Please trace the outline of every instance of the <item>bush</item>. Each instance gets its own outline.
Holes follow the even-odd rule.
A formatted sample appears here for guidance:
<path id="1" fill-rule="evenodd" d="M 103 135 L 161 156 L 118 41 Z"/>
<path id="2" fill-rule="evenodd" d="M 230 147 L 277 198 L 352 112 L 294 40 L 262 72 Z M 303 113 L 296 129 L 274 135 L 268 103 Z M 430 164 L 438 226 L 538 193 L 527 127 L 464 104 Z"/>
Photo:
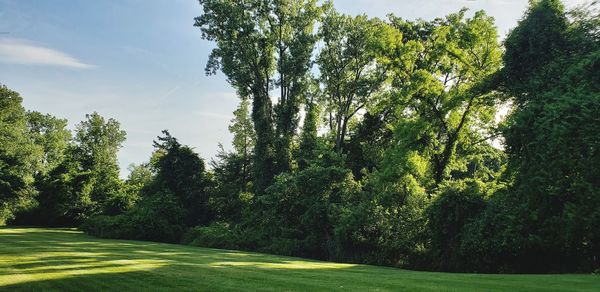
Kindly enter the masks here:
<path id="1" fill-rule="evenodd" d="M 470 264 L 469 255 L 462 252 L 461 247 L 461 243 L 464 236 L 464 226 L 476 219 L 479 214 L 484 210 L 486 202 L 484 190 L 490 187 L 477 180 L 462 181 L 448 182 L 441 187 L 441 191 L 439 195 L 427 209 L 427 213 L 429 220 L 429 229 L 431 237 L 431 246 L 430 250 L 431 260 L 431 268 L 435 270 L 456 271 L 472 271 L 473 267 Z"/>
<path id="2" fill-rule="evenodd" d="M 92 235 L 100 237 L 139 240 L 144 240 L 164 242 L 179 242 L 183 233 L 184 227 L 182 223 L 184 216 L 184 210 L 171 193 L 159 193 L 143 200 L 133 209 L 123 214 L 114 216 L 96 216 L 89 219 L 81 226 L 82 230 Z"/>
<path id="3" fill-rule="evenodd" d="M 240 249 L 240 239 L 239 232 L 226 223 L 216 222 L 208 226 L 198 226 L 190 229 L 183 235 L 182 242 L 183 244 L 206 247 L 226 249 Z"/>

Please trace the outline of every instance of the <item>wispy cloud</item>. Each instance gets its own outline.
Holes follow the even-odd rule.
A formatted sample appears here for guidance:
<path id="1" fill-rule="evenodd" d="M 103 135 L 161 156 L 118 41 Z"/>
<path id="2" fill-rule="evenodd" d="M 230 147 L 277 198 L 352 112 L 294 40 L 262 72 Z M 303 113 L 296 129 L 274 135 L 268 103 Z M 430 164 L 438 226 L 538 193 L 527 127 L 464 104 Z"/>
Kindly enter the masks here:
<path id="1" fill-rule="evenodd" d="M 0 39 L 0 63 L 24 64 L 35 65 L 49 65 L 66 67 L 80 69 L 94 68 L 94 65 L 86 64 L 67 54 L 50 48 L 45 47 L 20 39 L 12 39 Z"/>

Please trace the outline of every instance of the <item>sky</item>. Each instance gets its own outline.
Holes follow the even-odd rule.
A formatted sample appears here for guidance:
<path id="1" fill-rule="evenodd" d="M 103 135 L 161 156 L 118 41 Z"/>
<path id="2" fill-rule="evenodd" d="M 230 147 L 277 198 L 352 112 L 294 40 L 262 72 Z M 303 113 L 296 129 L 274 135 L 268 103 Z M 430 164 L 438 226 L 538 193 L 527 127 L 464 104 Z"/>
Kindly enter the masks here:
<path id="1" fill-rule="evenodd" d="M 153 150 L 152 141 L 166 128 L 183 144 L 189 145 L 207 161 L 216 154 L 219 142 L 230 150 L 232 137 L 227 128 L 238 102 L 235 92 L 222 74 L 206 76 L 204 72 L 205 65 L 213 44 L 202 39 L 199 29 L 193 26 L 194 17 L 201 15 L 202 9 L 196 0 L 98 0 L 94 1 L 80 0 L 0 0 L 0 83 L 21 94 L 25 108 L 68 119 L 70 128 L 84 119 L 86 114 L 96 111 L 105 117 L 117 119 L 128 135 L 118 156 L 122 175 L 126 176 L 128 164 L 147 162 Z M 495 18 L 500 36 L 504 36 L 522 16 L 527 6 L 528 0 L 334 0 L 334 5 L 339 11 L 353 15 L 362 14 L 383 18 L 390 13 L 411 20 L 419 18 L 428 20 L 455 12 L 465 6 L 472 12 L 482 9 Z M 585 0 L 572 0 L 563 2 L 569 7 L 582 4 Z"/>

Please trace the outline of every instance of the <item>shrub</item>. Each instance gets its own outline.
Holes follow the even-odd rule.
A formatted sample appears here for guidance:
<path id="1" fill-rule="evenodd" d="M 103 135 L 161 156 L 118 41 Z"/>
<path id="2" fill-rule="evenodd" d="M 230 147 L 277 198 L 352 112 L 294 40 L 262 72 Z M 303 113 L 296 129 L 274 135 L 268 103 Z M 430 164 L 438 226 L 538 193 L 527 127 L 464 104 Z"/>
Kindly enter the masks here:
<path id="1" fill-rule="evenodd" d="M 160 193 L 144 199 L 133 209 L 123 214 L 114 216 L 96 216 L 89 219 L 81 226 L 81 229 L 88 233 L 99 237 L 168 242 L 179 242 L 183 233 L 184 227 L 182 223 L 185 213 L 183 209 L 171 193 Z"/>
<path id="2" fill-rule="evenodd" d="M 239 242 L 240 240 L 239 232 L 226 223 L 216 222 L 208 226 L 198 226 L 190 229 L 182 236 L 182 243 L 188 245 L 226 249 L 241 249 Z"/>

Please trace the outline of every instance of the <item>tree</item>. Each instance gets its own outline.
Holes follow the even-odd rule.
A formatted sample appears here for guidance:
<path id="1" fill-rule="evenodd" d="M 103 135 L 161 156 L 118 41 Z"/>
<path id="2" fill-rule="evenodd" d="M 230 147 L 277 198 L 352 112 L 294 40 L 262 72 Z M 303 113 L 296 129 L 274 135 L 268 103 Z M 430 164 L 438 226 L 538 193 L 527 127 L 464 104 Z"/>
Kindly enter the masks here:
<path id="1" fill-rule="evenodd" d="M 477 267 L 471 266 L 470 253 L 464 253 L 461 246 L 465 237 L 469 236 L 465 231 L 465 226 L 475 220 L 484 209 L 486 205 L 485 198 L 492 193 L 493 189 L 486 190 L 487 186 L 479 181 L 469 179 L 462 181 L 452 181 L 447 183 L 441 187 L 441 192 L 427 209 L 428 223 L 431 234 L 431 245 L 429 253 L 431 254 L 431 268 L 437 270 L 464 271 L 477 271 Z"/>
<path id="2" fill-rule="evenodd" d="M 318 6 L 316 0 L 293 1 L 287 0 L 272 1 L 273 13 L 269 23 L 273 25 L 273 33 L 275 37 L 275 52 L 277 60 L 277 69 L 278 75 L 276 83 L 280 90 L 279 102 L 274 106 L 274 115 L 276 122 L 276 135 L 275 148 L 278 173 L 291 170 L 291 144 L 297 129 L 299 108 L 301 104 L 307 97 L 311 80 L 310 71 L 312 67 L 312 61 L 313 51 L 319 36 L 315 33 L 317 25 L 316 21 L 320 19 L 323 8 Z M 326 9 L 331 4 L 324 4 Z"/>
<path id="3" fill-rule="evenodd" d="M 71 139 L 71 133 L 67 128 L 67 121 L 47 114 L 42 114 L 31 110 L 27 115 L 27 121 L 28 133 L 33 143 L 40 147 L 41 153 L 36 162 L 36 170 L 34 174 L 34 186 L 38 193 L 31 207 L 18 213 L 11 224 L 26 225 L 59 226 L 67 226 L 74 221 L 65 217 L 69 202 L 66 197 L 66 188 L 59 188 L 58 185 L 65 184 L 65 176 L 67 172 L 76 173 L 75 169 L 68 169 L 69 152 L 72 148 Z M 74 200 L 69 203 L 75 205 Z"/>
<path id="4" fill-rule="evenodd" d="M 236 152 L 227 152 L 223 150 L 222 145 L 219 144 L 220 149 L 216 156 L 211 162 L 212 170 L 214 177 L 214 182 L 209 201 L 210 207 L 215 213 L 216 219 L 227 222 L 239 222 L 243 217 L 243 213 L 248 206 L 250 199 L 254 197 L 250 192 L 252 185 L 251 177 L 246 170 L 249 162 Z"/>
<path id="5" fill-rule="evenodd" d="M 361 258 L 373 263 L 404 266 L 425 267 L 430 233 L 427 224 L 427 209 L 432 199 L 439 195 L 441 185 L 450 181 L 476 178 L 486 183 L 492 183 L 494 176 L 500 168 L 487 138 L 490 124 L 494 117 L 495 107 L 495 97 L 489 90 L 490 79 L 499 68 L 501 55 L 493 20 L 482 12 L 477 12 L 470 20 L 464 17 L 465 10 L 431 22 L 408 22 L 392 17 L 392 25 L 397 29 L 401 44 L 394 50 L 386 50 L 385 61 L 393 65 L 388 73 L 391 79 L 391 87 L 377 99 L 377 104 L 372 107 L 372 112 L 380 115 L 386 123 L 384 127 L 392 130 L 389 147 L 383 151 L 375 169 L 365 180 L 362 196 L 357 198 L 344 215 L 342 229 L 348 248 Z M 385 113 L 393 109 L 393 114 Z"/>
<path id="6" fill-rule="evenodd" d="M 400 142 L 417 151 L 431 162 L 429 171 L 433 180 L 431 185 L 425 185 L 429 189 L 433 189 L 451 174 L 457 147 L 460 143 L 476 144 L 488 141 L 488 137 L 493 134 L 497 95 L 492 90 L 497 70 L 500 68 L 501 52 L 492 18 L 479 11 L 470 19 L 465 19 L 464 10 L 443 19 L 438 19 L 429 24 L 420 22 L 412 23 L 393 18 L 394 25 L 406 36 L 405 42 L 420 41 L 421 46 L 417 46 L 417 58 L 413 66 L 404 66 L 394 73 L 394 87 L 398 90 L 392 93 L 392 101 L 400 98 L 400 105 L 396 110 L 400 119 L 394 127 L 397 131 L 414 134 L 415 136 L 397 136 Z M 403 127 L 415 127 L 421 130 L 415 131 Z"/>
<path id="7" fill-rule="evenodd" d="M 371 111 L 366 111 L 361 121 L 350 127 L 350 140 L 346 143 L 345 147 L 347 154 L 347 165 L 353 172 L 355 178 L 360 179 L 364 178 L 371 172 L 375 170 L 378 164 L 383 159 L 384 151 L 392 146 L 393 132 L 390 126 L 393 119 L 394 109 L 389 107 L 382 110 L 374 109 Z"/>
<path id="8" fill-rule="evenodd" d="M 298 151 L 296 158 L 299 170 L 306 169 L 316 157 L 315 153 L 318 149 L 319 145 L 317 129 L 319 113 L 318 104 L 311 102 L 307 104 L 306 114 L 303 125 Z"/>
<path id="9" fill-rule="evenodd" d="M 181 144 L 165 129 L 154 143 L 155 151 L 150 161 L 151 173 L 147 169 L 138 167 L 129 181 L 137 180 L 138 175 L 144 181 L 149 178 L 149 174 L 155 173 L 151 182 L 145 182 L 140 200 L 130 209 L 115 216 L 94 216 L 85 221 L 81 228 L 87 232 L 101 237 L 149 240 L 165 242 L 180 242 L 185 229 L 197 225 L 207 225 L 212 215 L 208 207 L 208 196 L 206 191 L 210 188 L 210 182 L 205 171 L 203 160 L 189 147 Z"/>
<path id="10" fill-rule="evenodd" d="M 6 220 L 12 218 L 14 213 L 21 207 L 30 203 L 35 193 L 35 191 L 32 186 L 36 163 L 41 155 L 41 149 L 32 142 L 28 134 L 26 113 L 21 104 L 22 100 L 21 96 L 16 92 L 9 89 L 5 86 L 1 84 L 0 89 L 0 224 L 4 224 Z"/>
<path id="11" fill-rule="evenodd" d="M 153 160 L 153 166 L 156 172 L 156 176 L 153 188 L 154 192 L 172 193 L 182 205 L 185 211 L 183 223 L 188 226 L 201 225 L 206 224 L 212 215 L 207 207 L 208 197 L 206 191 L 209 185 L 209 181 L 206 175 L 204 161 L 190 148 L 179 143 L 176 138 L 172 137 L 168 131 L 164 130 L 162 137 L 158 136 L 158 141 L 153 142 L 156 150 Z"/>
<path id="12" fill-rule="evenodd" d="M 507 269 L 526 272 L 543 271 L 560 271 L 580 269 L 590 271 L 600 266 L 600 233 L 596 232 L 600 207 L 600 187 L 598 183 L 600 156 L 597 146 L 600 142 L 600 124 L 596 116 L 600 108 L 598 74 L 600 44 L 598 15 L 576 13 L 573 21 L 569 21 L 560 1 L 542 0 L 533 2 L 523 19 L 507 38 L 503 84 L 505 92 L 514 95 L 515 107 L 507 122 L 503 133 L 510 162 L 509 172 L 514 179 L 513 184 L 507 191 L 498 194 L 495 205 L 508 206 L 501 215 L 512 219 L 509 224 L 501 224 L 489 213 L 479 224 L 481 229 L 493 226 L 495 239 L 505 242 L 514 242 L 523 248 L 516 251 L 510 246 L 502 246 L 503 254 L 513 253 L 512 261 L 506 263 Z M 504 202 L 518 202 L 511 205 Z"/>
<path id="13" fill-rule="evenodd" d="M 337 153 L 330 149 L 320 147 L 315 152 L 317 159 L 313 160 L 307 168 L 291 173 L 285 173 L 278 176 L 273 184 L 267 190 L 265 195 L 260 196 L 257 200 L 257 207 L 250 228 L 255 236 L 260 238 L 259 242 L 266 250 L 279 254 L 307 257 L 320 259 L 337 260 L 342 259 L 335 232 L 340 210 L 348 198 L 356 196 L 359 190 L 359 184 L 353 180 L 351 172 L 343 166 L 343 160 Z"/>
<path id="14" fill-rule="evenodd" d="M 71 133 L 67 128 L 67 120 L 55 117 L 49 114 L 45 114 L 35 111 L 29 111 L 27 114 L 27 126 L 29 130 L 29 134 L 34 144 L 42 147 L 43 153 L 40 157 L 39 168 L 37 175 L 46 175 L 48 172 L 56 167 L 65 159 L 66 151 L 71 141 Z"/>
<path id="15" fill-rule="evenodd" d="M 248 185 L 251 180 L 251 176 L 252 156 L 256 142 L 255 134 L 249 114 L 249 103 L 247 99 L 242 99 L 238 107 L 234 112 L 234 119 L 231 120 L 231 125 L 229 126 L 229 130 L 233 135 L 233 139 L 232 143 L 235 151 L 241 161 L 241 169 L 239 175 L 242 179 L 242 187 L 241 191 L 245 192 L 249 191 Z"/>
<path id="16" fill-rule="evenodd" d="M 233 1 L 201 0 L 204 14 L 196 18 L 195 26 L 199 27 L 202 31 L 203 38 L 216 42 L 217 46 L 211 53 L 206 69 L 207 73 L 215 73 L 218 69 L 223 72 L 242 98 L 252 98 L 253 102 L 252 117 L 256 134 L 254 173 L 254 188 L 257 193 L 263 192 L 278 172 L 289 170 L 290 160 L 289 156 L 292 138 L 295 132 L 298 109 L 306 84 L 305 80 L 310 68 L 310 59 L 316 39 L 313 35 L 315 21 L 321 14 L 315 0 L 295 1 L 256 0 L 244 1 Z M 270 91 L 275 87 L 279 87 L 280 91 L 279 101 L 274 110 L 271 102 Z"/>
<path id="17" fill-rule="evenodd" d="M 348 124 L 353 117 L 368 104 L 375 93 L 379 90 L 386 79 L 387 66 L 379 60 L 382 52 L 389 44 L 397 41 L 398 34 L 387 25 L 378 20 L 372 20 L 364 16 L 351 17 L 329 10 L 320 28 L 320 34 L 324 45 L 317 59 L 320 74 L 319 79 L 324 88 L 325 108 L 329 116 L 329 127 L 334 138 L 336 151 L 341 154 L 347 133 Z"/>
<path id="18" fill-rule="evenodd" d="M 536 80 L 532 77 L 540 74 L 539 69 L 565 51 L 570 42 L 564 37 L 569 24 L 560 0 L 536 0 L 532 2 L 523 18 L 507 37 L 505 43 L 504 66 L 503 75 L 506 88 L 517 94 L 516 102 L 521 103 L 529 91 L 526 86 L 534 80 L 537 86 L 543 86 L 543 81 L 557 76 L 549 75 Z"/>
<path id="19" fill-rule="evenodd" d="M 90 208 L 88 216 L 92 214 L 100 213 L 105 211 L 112 212 L 120 212 L 110 206 L 113 202 L 110 201 L 119 196 L 122 189 L 122 182 L 119 177 L 119 168 L 117 160 L 117 154 L 123 143 L 126 135 L 125 131 L 120 130 L 120 126 L 119 122 L 113 119 L 106 120 L 96 112 L 85 116 L 87 118 L 76 126 L 74 140 L 76 144 L 72 153 L 74 161 L 77 163 L 80 172 L 79 176 L 83 175 L 87 176 L 86 181 L 89 187 L 85 192 L 76 196 L 89 196 Z"/>
<path id="20" fill-rule="evenodd" d="M 215 158 L 211 162 L 212 169 L 214 174 L 214 188 L 210 203 L 212 208 L 216 213 L 217 219 L 230 222 L 239 222 L 242 217 L 242 213 L 248 205 L 249 198 L 253 198 L 250 194 L 252 187 L 252 162 L 256 137 L 248 111 L 249 104 L 247 99 L 243 99 L 238 107 L 234 112 L 234 119 L 231 120 L 231 124 L 228 129 L 234 135 L 232 143 L 234 148 L 234 152 L 226 152 L 220 143 L 219 146 L 220 149 Z"/>
<path id="21" fill-rule="evenodd" d="M 125 183 L 131 188 L 131 192 L 135 193 L 136 195 L 141 193 L 143 189 L 149 185 L 153 181 L 155 174 L 150 164 L 148 163 L 144 163 L 140 164 L 131 164 L 128 169 L 130 172 Z"/>

